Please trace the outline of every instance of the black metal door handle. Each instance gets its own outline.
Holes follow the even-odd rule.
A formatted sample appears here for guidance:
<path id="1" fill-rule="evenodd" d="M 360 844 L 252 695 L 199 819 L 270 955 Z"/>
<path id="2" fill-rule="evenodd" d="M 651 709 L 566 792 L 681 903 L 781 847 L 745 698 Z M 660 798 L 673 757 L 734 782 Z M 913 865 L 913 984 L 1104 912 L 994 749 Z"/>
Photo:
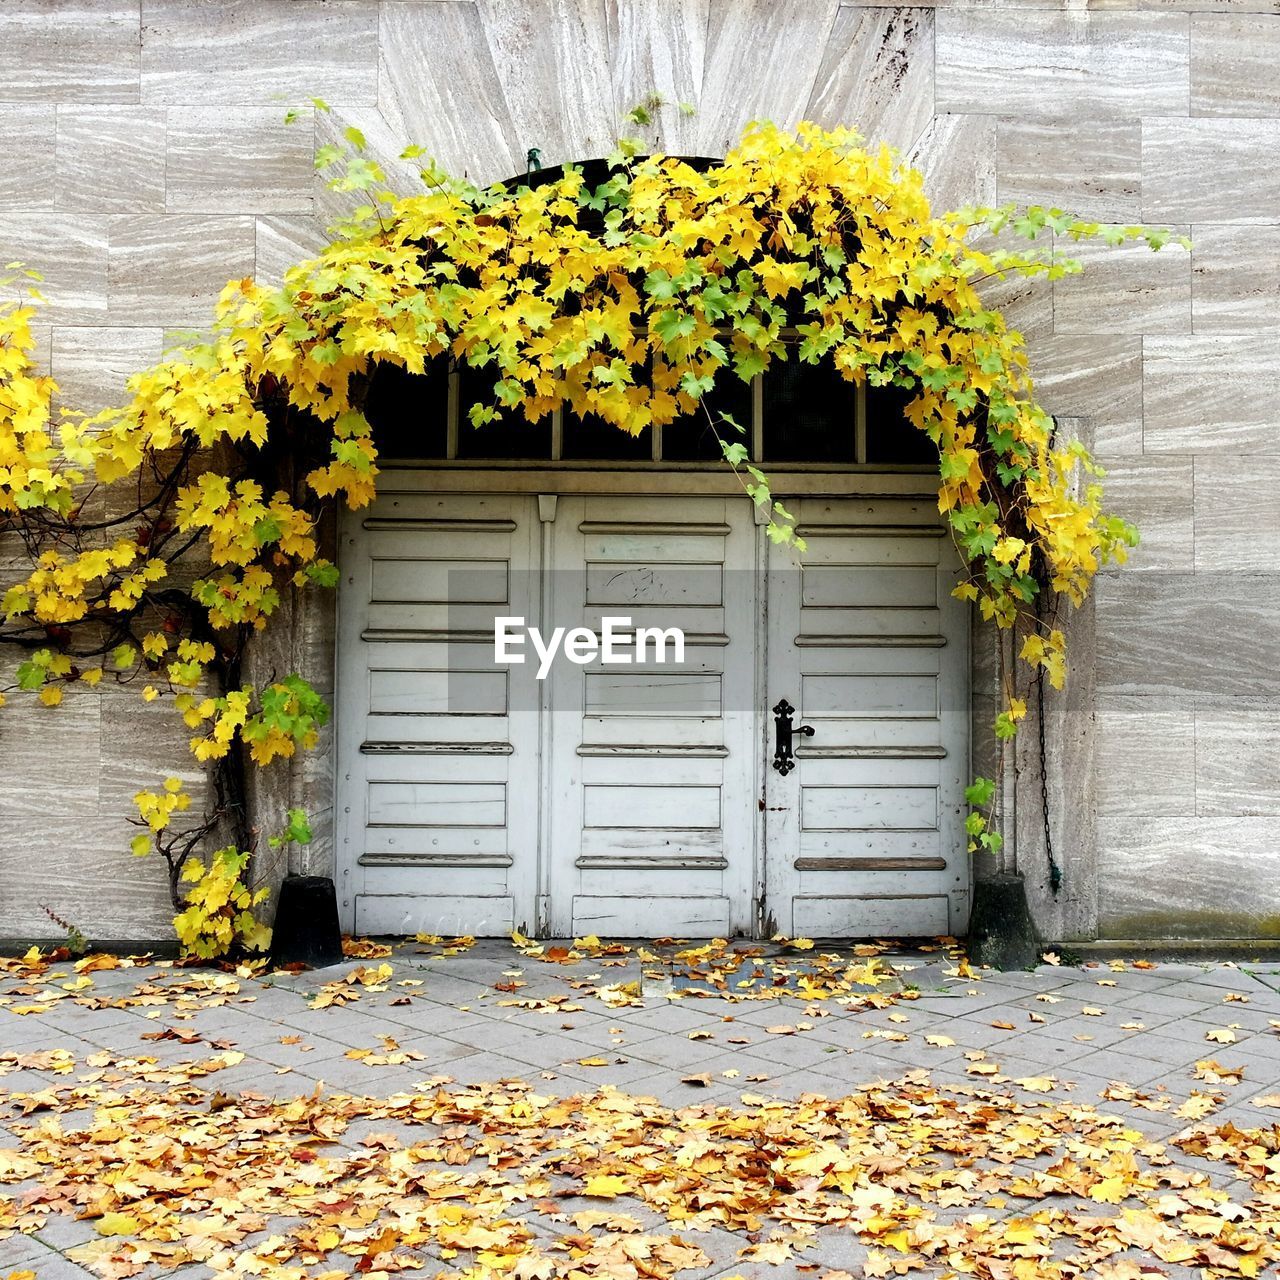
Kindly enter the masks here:
<path id="1" fill-rule="evenodd" d="M 775 721 L 775 748 L 772 767 L 784 776 L 796 767 L 793 746 L 793 735 L 798 734 L 807 737 L 814 736 L 814 727 L 807 725 L 793 726 L 792 719 L 796 709 L 784 698 L 773 709 Z"/>

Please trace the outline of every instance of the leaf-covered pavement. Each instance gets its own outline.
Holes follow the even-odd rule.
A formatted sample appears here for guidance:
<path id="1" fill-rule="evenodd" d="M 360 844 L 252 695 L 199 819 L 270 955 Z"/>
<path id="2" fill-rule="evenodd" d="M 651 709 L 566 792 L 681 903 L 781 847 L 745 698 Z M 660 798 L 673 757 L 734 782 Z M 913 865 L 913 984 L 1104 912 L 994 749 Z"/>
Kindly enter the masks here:
<path id="1" fill-rule="evenodd" d="M 944 946 L 908 957 L 807 946 L 491 943 L 428 939 L 395 946 L 359 940 L 336 970 L 293 975 L 189 969 L 101 958 L 0 960 L 0 1280 L 97 1276 L 428 1277 L 807 1277 L 970 1274 L 1001 1280 L 1273 1275 L 1280 1258 L 1280 980 L 1276 966 L 1044 965 L 1034 973 L 976 974 Z"/>

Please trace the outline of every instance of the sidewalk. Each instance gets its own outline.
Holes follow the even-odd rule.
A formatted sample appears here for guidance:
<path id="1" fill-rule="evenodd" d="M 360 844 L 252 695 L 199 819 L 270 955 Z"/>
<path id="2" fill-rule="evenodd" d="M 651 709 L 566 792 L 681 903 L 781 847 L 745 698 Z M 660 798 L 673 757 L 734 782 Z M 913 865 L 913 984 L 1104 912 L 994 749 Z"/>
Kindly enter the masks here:
<path id="1" fill-rule="evenodd" d="M 1043 965 L 1033 972 L 973 972 L 944 947 L 913 954 L 733 947 L 487 943 L 356 943 L 357 955 L 330 971 L 259 976 L 110 960 L 0 963 L 0 1277 L 301 1276 L 741 1277 L 971 1273 L 1009 1280 L 1088 1273 L 1115 1280 L 1183 1274 L 1274 1275 L 1280 1230 L 1280 965 Z"/>

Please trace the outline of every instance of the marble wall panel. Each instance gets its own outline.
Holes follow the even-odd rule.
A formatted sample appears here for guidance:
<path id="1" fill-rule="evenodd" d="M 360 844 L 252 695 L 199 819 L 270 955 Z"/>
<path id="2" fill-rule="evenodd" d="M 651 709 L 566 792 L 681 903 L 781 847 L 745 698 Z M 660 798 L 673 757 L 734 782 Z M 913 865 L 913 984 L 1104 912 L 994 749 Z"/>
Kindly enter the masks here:
<path id="1" fill-rule="evenodd" d="M 695 108 L 702 95 L 711 0 L 606 0 L 614 100 L 621 112 L 657 93 L 663 101 L 654 126 L 632 130 L 668 154 L 687 155 L 696 153 L 700 124 L 696 110 L 692 113 L 680 110 L 682 103 Z"/>
<path id="2" fill-rule="evenodd" d="M 935 209 L 943 210 L 959 208 L 969 205 L 992 205 L 997 199 L 996 156 L 996 120 L 991 116 L 937 114 L 911 149 L 907 159 L 911 165 L 921 170 L 924 176 L 926 193 Z"/>
<path id="3" fill-rule="evenodd" d="M 100 697 L 95 691 L 83 686 L 67 690 L 61 705 L 48 708 L 31 696 L 10 696 L 5 709 L 3 733 L 6 746 L 0 771 L 13 784 L 0 787 L 0 815 L 5 821 L 36 820 L 58 813 L 86 816 L 95 812 L 99 807 L 100 719 Z M 4 655 L 5 684 L 11 684 L 17 659 L 10 653 Z"/>
<path id="4" fill-rule="evenodd" d="M 0 9 L 0 101 L 33 101 L 75 103 L 137 103 L 139 99 L 140 42 L 137 0 L 8 0 Z"/>
<path id="5" fill-rule="evenodd" d="M 42 911 L 45 906 L 96 938 L 162 937 L 169 932 L 154 907 L 167 900 L 166 880 L 160 863 L 143 864 L 127 852 L 128 841 L 135 832 L 122 821 L 108 821 L 102 803 L 102 694 L 81 685 L 68 690 L 60 707 L 48 708 L 28 696 L 11 699 L 0 725 L 0 828 L 0 937 L 57 936 L 61 931 Z"/>
<path id="6" fill-rule="evenodd" d="M 1040 402 L 1051 414 L 1083 417 L 1092 435 L 1091 448 L 1103 459 L 1131 456 L 1142 452 L 1142 340 L 1138 337 L 1040 336 L 1029 342 L 1030 367 Z"/>
<path id="7" fill-rule="evenodd" d="M 96 213 L 136 213 L 163 212 L 165 205 L 166 167 L 166 121 L 163 109 L 135 106 L 110 107 L 59 107 L 57 125 L 56 197 L 59 208 Z"/>
<path id="8" fill-rule="evenodd" d="M 1236 455 L 1280 452 L 1280 339 L 1273 337 L 1182 336 L 1143 339 L 1144 449 L 1147 453 L 1224 451 Z"/>
<path id="9" fill-rule="evenodd" d="M 1146 816 L 1156 821 L 1170 817 L 1190 817 L 1196 814 L 1196 750 L 1194 710 L 1191 703 L 1179 698 L 1105 694 L 1097 699 L 1096 792 L 1099 818 Z"/>
<path id="10" fill-rule="evenodd" d="M 227 281 L 254 274 L 255 222 L 249 217 L 162 215 L 140 215 L 115 218 L 111 230 L 109 275 L 111 324 L 205 328 L 212 322 L 214 301 Z"/>
<path id="11" fill-rule="evenodd" d="M 1274 333 L 1280 330 L 1280 225 L 1256 226 L 1197 224 L 1192 228 L 1192 320 L 1195 333 Z"/>
<path id="12" fill-rule="evenodd" d="M 1001 119 L 997 127 L 997 189 L 999 202 L 1059 207 L 1086 218 L 1127 224 L 1139 218 L 1141 187 L 1141 128 L 1137 119 L 1067 119 L 1050 121 L 1022 118 Z"/>
<path id="13" fill-rule="evenodd" d="M 133 941 L 144 943 L 173 937 L 171 905 L 165 865 L 153 857 L 137 859 L 127 850 L 134 828 L 107 823 L 95 816 L 54 816 L 5 822 L 5 839 L 0 849 L 0 937 L 8 939 L 45 939 L 61 937 L 62 928 L 46 916 L 45 907 L 80 929 L 92 941 Z"/>
<path id="14" fill-rule="evenodd" d="M 1099 896 L 1099 926 L 1104 938 L 1181 938 L 1280 937 L 1280 848 L 1273 839 L 1274 825 L 1272 818 L 1169 818 L 1154 823 L 1149 817 L 1101 819 L 1099 823 L 1100 866 L 1106 890 Z"/>
<path id="15" fill-rule="evenodd" d="M 792 127 L 805 116 L 836 16 L 837 0 L 813 0 L 802 6 L 779 5 L 770 0 L 711 0 L 705 79 L 698 114 L 698 150 L 703 155 L 723 155 L 749 121 L 767 119 L 783 127 Z"/>
<path id="16" fill-rule="evenodd" d="M 1061 237 L 1056 251 L 1081 263 L 1084 271 L 1058 279 L 1053 286 L 1054 334 L 1138 334 L 1187 333 L 1191 327 L 1192 280 L 1190 252 L 1180 244 L 1170 243 L 1156 253 L 1142 240 L 1113 247 L 1099 241 L 1071 242 Z"/>
<path id="17" fill-rule="evenodd" d="M 422 161 L 401 159 L 409 142 L 399 128 L 387 120 L 378 109 L 335 106 L 331 111 L 318 113 L 315 120 L 315 140 L 317 148 L 335 146 L 345 151 L 349 145 L 345 135 L 350 128 L 358 130 L 364 140 L 364 156 L 382 167 L 388 189 L 399 195 L 421 194 L 425 188 L 421 177 Z M 313 180 L 313 210 L 326 226 L 347 217 L 353 209 L 368 203 L 367 193 L 362 191 L 337 192 L 330 188 L 329 181 L 341 168 L 331 166 L 317 172 Z"/>
<path id="18" fill-rule="evenodd" d="M 279 283 L 290 266 L 316 255 L 328 241 L 322 219 L 313 215 L 303 216 L 268 216 L 256 218 L 255 227 L 256 263 L 255 278 L 264 283 Z"/>
<path id="19" fill-rule="evenodd" d="M 1280 574 L 1206 574 L 1103 574 L 1097 581 L 1097 679 L 1103 692 L 1174 696 L 1280 696 L 1280 639 L 1273 619 L 1280 615 Z"/>
<path id="20" fill-rule="evenodd" d="M 1239 117 L 1280 116 L 1280 77 L 1276 76 L 1280 61 L 1280 15 L 1273 5 L 1268 13 L 1227 12 L 1197 15 L 1191 19 L 1191 115 Z"/>
<path id="21" fill-rule="evenodd" d="M 123 824 L 128 817 L 137 815 L 133 799 L 139 790 L 156 788 L 166 776 L 177 776 L 192 799 L 192 816 L 199 814 L 207 802 L 208 792 L 205 768 L 191 755 L 188 744 L 192 734 L 168 701 L 144 702 L 135 688 L 103 685 L 99 718 L 101 762 L 98 784 L 101 814 L 112 823 Z"/>
<path id="22" fill-rule="evenodd" d="M 1203 700 L 1195 704 L 1196 786 L 1196 811 L 1200 817 L 1280 816 L 1280 699 L 1257 700 L 1241 698 Z"/>
<path id="23" fill-rule="evenodd" d="M 1209 453 L 1195 458 L 1194 508 L 1195 512 L 1195 571 L 1206 574 L 1249 572 L 1276 573 L 1280 568 L 1280 445 L 1276 454 L 1252 456 L 1245 460 Z"/>
<path id="24" fill-rule="evenodd" d="M 935 91 L 938 111 L 1014 115 L 1038 118 L 1134 118 L 1139 116 L 1187 113 L 1189 98 L 1189 19 L 1176 13 L 1102 13 L 1079 10 L 1064 13 L 1047 10 L 939 7 L 937 15 Z"/>
<path id="25" fill-rule="evenodd" d="M 873 150 L 883 142 L 907 152 L 932 121 L 934 110 L 933 14 L 931 10 L 911 8 L 875 11 L 843 5 L 837 12 L 805 115 L 825 127 L 847 126 L 859 129 Z"/>
<path id="26" fill-rule="evenodd" d="M 7 211 L 29 211 L 52 208 L 55 198 L 55 173 L 56 106 L 50 104 L 2 104 L 0 108 L 0 147 L 10 160 L 0 171 L 0 217 Z"/>
<path id="27" fill-rule="evenodd" d="M 111 219 L 95 215 L 56 214 L 23 212 L 4 215 L 0 257 L 4 262 L 17 261 L 43 275 L 39 287 L 45 299 L 38 320 L 43 323 L 91 323 L 105 321 L 108 302 L 108 247 Z M 14 291 L 10 286 L 3 294 L 10 297 Z"/>
<path id="28" fill-rule="evenodd" d="M 1273 162 L 1280 145 L 1280 119 L 1147 118 L 1143 122 L 1142 161 L 1142 212 L 1146 222 L 1275 222 L 1280 204 L 1280 170 Z"/>
<path id="29" fill-rule="evenodd" d="M 544 167 L 608 154 L 622 130 L 620 115 L 634 104 L 615 104 L 611 80 L 606 0 L 546 0 L 535 9 L 517 0 L 477 0 L 492 62 L 513 117 L 518 172 L 522 170 L 526 150 L 538 147 Z"/>
<path id="30" fill-rule="evenodd" d="M 167 113 L 167 149 L 165 163 L 165 209 L 170 212 L 199 213 L 308 213 L 313 206 L 314 165 L 314 125 L 312 109 L 302 109 L 293 123 L 286 123 L 280 106 L 253 108 L 192 106 L 170 108 Z"/>
<path id="31" fill-rule="evenodd" d="M 349 105 L 375 105 L 378 91 L 378 5 L 376 0 L 291 0 L 287 3 L 261 3 L 257 0 L 142 0 L 141 93 L 144 102 L 183 105 L 218 103 L 300 106 L 316 95 Z"/>
<path id="32" fill-rule="evenodd" d="M 1132 551 L 1122 573 L 1148 571 L 1189 572 L 1198 567 L 1193 524 L 1193 463 L 1191 458 L 1167 457 L 1121 458 L 1108 463 L 1103 481 L 1106 509 L 1128 519 L 1138 527 L 1141 537 L 1140 545 Z"/>
<path id="33" fill-rule="evenodd" d="M 402 146 L 417 143 L 446 171 L 486 185 L 524 170 L 525 149 L 536 142 L 520 143 L 487 40 L 480 11 L 473 3 L 384 0 L 381 21 L 379 107 L 390 129 L 400 137 Z"/>
<path id="34" fill-rule="evenodd" d="M 159 361 L 164 347 L 162 330 L 158 328 L 118 328 L 59 326 L 53 330 L 51 372 L 59 388 L 59 404 L 69 408 L 89 412 L 122 402 L 126 394 L 125 383 L 129 376 Z"/>

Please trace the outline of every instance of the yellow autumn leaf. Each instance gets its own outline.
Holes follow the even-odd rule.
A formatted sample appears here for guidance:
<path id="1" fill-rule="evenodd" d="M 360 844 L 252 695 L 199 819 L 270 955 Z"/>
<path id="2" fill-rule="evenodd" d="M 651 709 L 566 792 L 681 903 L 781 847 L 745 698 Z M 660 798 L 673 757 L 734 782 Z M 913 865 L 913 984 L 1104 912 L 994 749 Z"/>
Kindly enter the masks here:
<path id="1" fill-rule="evenodd" d="M 628 1180 L 620 1176 L 600 1174 L 590 1177 L 583 1188 L 582 1193 L 585 1197 L 594 1198 L 612 1199 L 628 1191 Z"/>
<path id="2" fill-rule="evenodd" d="M 1122 1177 L 1116 1176 L 1100 1180 L 1088 1189 L 1087 1195 L 1091 1199 L 1100 1203 L 1121 1204 L 1127 1197 L 1130 1191 L 1126 1182 Z"/>
<path id="3" fill-rule="evenodd" d="M 119 1236 L 136 1234 L 142 1225 L 136 1216 L 121 1212 L 108 1212 L 98 1219 L 95 1225 L 97 1232 L 104 1236 Z"/>

